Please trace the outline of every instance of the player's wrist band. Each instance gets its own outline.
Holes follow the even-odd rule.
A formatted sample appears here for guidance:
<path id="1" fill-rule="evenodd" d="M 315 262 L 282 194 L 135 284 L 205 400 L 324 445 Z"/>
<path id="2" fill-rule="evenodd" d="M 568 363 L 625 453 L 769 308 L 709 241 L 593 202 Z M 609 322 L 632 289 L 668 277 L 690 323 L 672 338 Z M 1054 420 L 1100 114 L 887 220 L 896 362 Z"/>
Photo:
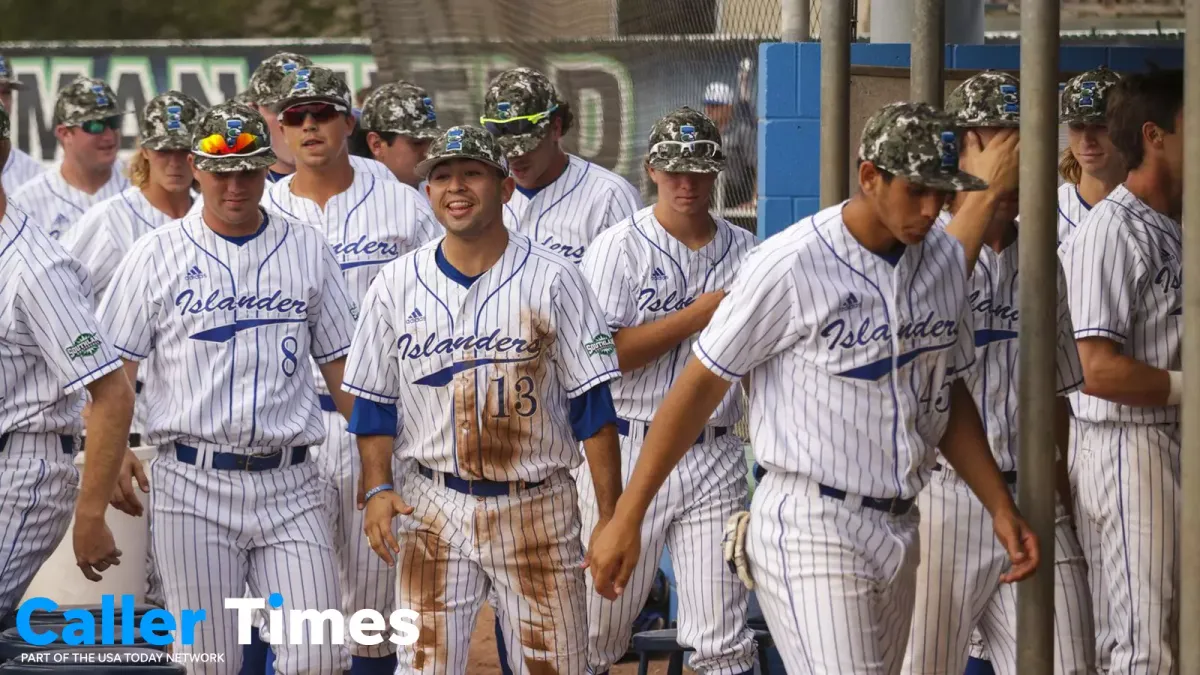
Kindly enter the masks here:
<path id="1" fill-rule="evenodd" d="M 366 492 L 363 500 L 364 504 L 374 496 L 382 492 L 395 489 L 393 485 L 389 483 L 384 483 Z"/>
<path id="2" fill-rule="evenodd" d="M 1182 371 L 1168 371 L 1170 387 L 1167 405 L 1177 405 L 1181 403 L 1183 390 L 1183 375 Z"/>

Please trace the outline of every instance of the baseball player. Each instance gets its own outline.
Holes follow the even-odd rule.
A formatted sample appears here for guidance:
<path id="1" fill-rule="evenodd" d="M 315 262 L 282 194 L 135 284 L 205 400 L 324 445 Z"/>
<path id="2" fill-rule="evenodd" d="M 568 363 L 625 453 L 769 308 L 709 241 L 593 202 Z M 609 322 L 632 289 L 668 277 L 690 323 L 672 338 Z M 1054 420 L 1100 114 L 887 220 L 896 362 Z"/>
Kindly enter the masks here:
<path id="1" fill-rule="evenodd" d="M 374 278 L 385 264 L 441 235 L 442 231 L 425 197 L 403 184 L 356 171 L 350 164 L 344 148 L 354 121 L 349 113 L 350 89 L 331 70 L 313 66 L 304 81 L 292 74 L 283 81 L 290 93 L 279 102 L 283 134 L 296 162 L 296 172 L 269 186 L 266 197 L 270 207 L 296 220 L 317 226 L 331 245 L 349 288 L 352 302 L 360 304 Z M 331 396 L 318 385 L 327 438 L 318 453 L 318 472 L 336 488 L 334 534 L 340 565 L 343 610 L 347 616 L 367 607 L 389 616 L 395 608 L 395 578 L 380 558 L 372 553 L 363 535 L 362 511 L 357 508 L 356 495 L 361 469 L 357 451 Z M 394 645 L 386 640 L 378 646 L 352 645 L 354 673 L 392 673 L 395 668 Z"/>
<path id="2" fill-rule="evenodd" d="M 576 266 L 503 225 L 503 205 L 514 189 L 501 151 L 490 134 L 476 127 L 452 127 L 435 140 L 426 159 L 416 168 L 446 235 L 387 265 L 368 290 L 347 366 L 344 388 L 357 396 L 349 431 L 357 435 L 364 473 L 366 534 L 373 549 L 399 572 L 397 605 L 415 610 L 421 616 L 417 644 L 400 648 L 398 673 L 466 673 L 468 641 L 482 603 L 493 592 L 516 673 L 585 673 L 587 657 L 586 602 L 578 500 L 570 470 L 581 464 L 580 442 L 588 458 L 601 523 L 607 519 L 620 491 L 617 421 L 608 382 L 619 376 L 613 342 L 596 299 Z M 393 447 L 417 469 L 393 490 Z"/>
<path id="3" fill-rule="evenodd" d="M 1060 123 L 1067 125 L 1068 146 L 1063 152 L 1059 166 L 1060 175 L 1065 181 L 1058 189 L 1058 239 L 1060 246 L 1085 218 L 1092 205 L 1100 202 L 1124 180 L 1127 172 L 1120 156 L 1109 137 L 1105 116 L 1107 100 L 1112 89 L 1120 80 L 1120 76 L 1102 65 L 1097 69 L 1080 74 L 1067 82 L 1061 95 Z"/>
<path id="4" fill-rule="evenodd" d="M 974 364 L 974 343 L 962 246 L 934 223 L 947 196 L 959 191 L 998 191 L 1014 181 L 1015 166 L 992 158 L 984 177 L 996 179 L 997 186 L 959 170 L 955 119 L 924 104 L 898 103 L 886 105 L 866 122 L 859 151 L 859 191 L 853 198 L 804 219 L 747 256 L 726 297 L 696 341 L 691 358 L 659 406 L 615 515 L 596 537 L 590 554 L 596 588 L 602 595 L 627 591 L 647 507 L 676 464 L 689 450 L 733 383 L 749 376 L 751 439 L 766 475 L 755 491 L 744 535 L 744 552 L 730 557 L 744 569 L 773 633 L 789 637 L 775 642 L 788 672 L 896 674 L 900 669 L 911 622 L 916 569 L 918 516 L 911 506 L 939 461 L 936 447 L 993 516 L 995 533 L 1011 557 L 1012 567 L 1000 580 L 1017 582 L 1039 565 L 1037 538 L 1022 519 L 989 450 L 986 434 L 963 374 Z M 990 220 L 990 208 L 972 207 L 954 218 Z M 984 206 L 995 198 L 975 196 Z"/>
<path id="5" fill-rule="evenodd" d="M 385 165 L 399 181 L 417 189 L 420 182 L 415 173 L 415 167 L 425 156 L 431 141 L 440 134 L 432 101 L 424 89 L 406 82 L 383 84 L 369 95 L 363 105 L 359 125 L 366 134 L 366 142 L 373 156 Z"/>
<path id="6" fill-rule="evenodd" d="M 254 102 L 252 106 L 266 121 L 275 144 L 272 149 L 278 161 L 270 167 L 267 177 L 268 182 L 274 183 L 295 171 L 295 160 L 284 140 L 278 117 L 280 100 L 287 92 L 282 89 L 282 81 L 290 73 L 313 65 L 312 60 L 305 56 L 287 52 L 280 52 L 260 62 L 252 74 L 245 97 Z M 392 178 L 391 172 L 381 162 L 351 155 L 350 161 L 357 171 L 368 173 L 380 178 Z"/>
<path id="7" fill-rule="evenodd" d="M 481 123 L 496 137 L 509 162 L 517 190 L 505 208 L 505 225 L 526 235 L 577 265 L 591 241 L 603 230 L 631 216 L 642 207 L 640 194 L 629 182 L 614 173 L 561 150 L 560 139 L 572 128 L 574 117 L 569 103 L 562 100 L 546 75 L 528 68 L 516 68 L 501 73 L 489 84 Z"/>
<path id="8" fill-rule="evenodd" d="M 25 182 L 12 196 L 52 238 L 57 239 L 77 222 L 89 208 L 129 187 L 129 182 L 116 165 L 120 139 L 119 132 L 125 112 L 119 109 L 115 93 L 104 81 L 80 76 L 59 92 L 54 109 L 55 134 L 63 150 L 63 159 L 58 165 Z"/>
<path id="9" fill-rule="evenodd" d="M 1059 166 L 1060 174 L 1065 181 L 1058 191 L 1058 238 L 1060 247 L 1085 219 L 1093 204 L 1097 204 L 1121 184 L 1127 173 L 1124 162 L 1109 136 L 1105 114 L 1109 96 L 1120 77 L 1114 72 L 1102 66 L 1068 80 L 1061 96 L 1060 122 L 1068 126 L 1069 147 L 1064 150 Z M 1077 418 L 1072 415 L 1068 459 L 1073 499 L 1073 517 L 1087 564 L 1096 639 L 1096 662 L 1100 672 L 1108 672 L 1111 653 L 1115 639 L 1108 618 L 1107 586 L 1103 578 L 1104 564 L 1100 556 L 1100 537 L 1098 525 L 1090 520 L 1078 500 L 1080 476 L 1076 472 L 1079 441 L 1082 435 Z M 1076 392 L 1068 396 L 1072 410 L 1079 410 L 1083 405 L 1084 394 Z"/>
<path id="10" fill-rule="evenodd" d="M 1092 208 L 1061 250 L 1068 285 L 1071 316 L 1085 378 L 1084 394 L 1075 413 L 1081 432 L 1075 468 L 1076 485 L 1083 514 L 1098 527 L 1102 579 L 1108 603 L 1108 622 L 1114 642 L 1110 658 L 1109 673 L 1172 673 L 1178 670 L 1179 547 L 1178 537 L 1181 371 L 1182 291 L 1183 79 L 1179 71 L 1125 76 L 1109 93 L 1106 114 L 1109 136 L 1129 171 L 1126 180 Z"/>
<path id="11" fill-rule="evenodd" d="M 67 231 L 59 241 L 70 254 L 84 265 L 93 284 L 96 305 L 103 297 L 117 266 L 136 240 L 168 222 L 183 217 L 191 205 L 192 172 L 187 160 L 191 143 L 191 132 L 202 111 L 198 101 L 178 91 L 169 91 L 152 99 L 147 105 L 140 121 L 139 147 L 130 164 L 131 187 L 89 209 L 74 227 Z M 148 601 L 159 605 L 163 603 L 152 547 L 147 547 Z M 142 401 L 136 406 L 129 447 L 139 447 L 145 426 L 146 403 Z M 141 516 L 140 505 L 126 504 L 122 509 Z M 140 393 L 143 384 L 135 383 L 135 390 Z M 131 467 L 140 469 L 141 463 L 136 461 Z"/>
<path id="12" fill-rule="evenodd" d="M 58 547 L 74 517 L 73 549 L 82 574 L 94 581 L 121 557 L 104 517 L 122 461 L 135 398 L 111 343 L 98 327 L 92 310 L 90 286 L 86 272 L 26 214 L 9 201 L 0 187 L 0 277 L 6 280 L 0 289 L 0 482 L 5 487 L 0 493 L 0 616 L 13 611 L 42 565 Z M 93 405 L 88 431 L 92 439 L 87 455 L 83 486 L 72 456 L 79 448 L 84 389 L 90 393 Z M 0 166 L 11 148 L 8 114 L 0 107 Z"/>
<path id="13" fill-rule="evenodd" d="M 60 242 L 72 256 L 84 263 L 92 279 L 98 304 L 109 284 L 117 266 L 136 240 L 165 224 L 183 217 L 191 207 L 192 172 L 187 159 L 190 153 L 192 129 L 202 112 L 202 106 L 194 98 L 177 91 L 169 91 L 154 98 L 146 105 L 140 124 L 139 147 L 130 164 L 132 186 L 89 209 L 77 223 L 60 238 Z"/>
<path id="14" fill-rule="evenodd" d="M 658 188 L 659 202 L 600 234 L 586 252 L 580 268 L 598 297 L 614 339 L 622 377 L 612 385 L 621 442 L 622 478 L 628 477 L 637 461 L 645 431 L 672 381 L 682 371 L 697 333 L 707 325 L 746 253 L 757 243 L 752 233 L 709 214 L 715 180 L 725 165 L 722 137 L 712 119 L 686 106 L 661 118 L 650 132 L 646 169 Z M 697 673 L 747 673 L 753 670 L 756 654 L 752 631 L 746 625 L 749 592 L 714 549 L 729 518 L 745 507 L 748 493 L 744 448 L 732 427 L 742 416 L 741 392 L 731 390 L 647 510 L 653 515 L 641 532 L 642 556 L 627 593 L 611 602 L 588 588 L 589 665 L 593 673 L 604 673 L 627 652 L 633 623 L 652 584 L 664 546 L 669 547 L 679 588 L 680 610 L 678 641 L 696 651 L 689 664 Z M 600 516 L 593 507 L 591 481 L 585 471 L 579 483 L 584 538 L 589 538 Z"/>
<path id="15" fill-rule="evenodd" d="M 7 193 L 12 194 L 19 187 L 37 175 L 45 171 L 45 167 L 38 161 L 12 144 L 6 162 L 0 166 L 0 184 Z M 10 63 L 4 55 L 0 53 L 0 106 L 8 111 L 15 111 L 13 104 L 13 91 L 22 89 L 24 86 L 17 78 Z"/>
<path id="16" fill-rule="evenodd" d="M 280 609 L 328 610 L 340 607 L 340 590 L 327 506 L 330 495 L 307 451 L 324 440 L 325 431 L 308 357 L 315 359 L 337 405 L 348 417 L 353 399 L 340 394 L 341 374 L 352 331 L 351 303 L 335 256 L 316 229 L 265 212 L 259 206 L 267 169 L 275 160 L 264 120 L 252 109 L 230 101 L 208 110 L 195 125 L 190 161 L 206 201 L 202 212 L 160 227 L 138 240 L 118 268 L 98 312 L 134 379 L 140 362 L 153 352 L 145 390 L 150 405 L 145 442 L 160 449 L 152 468 L 151 535 L 168 610 L 177 615 L 183 608 L 207 608 L 207 621 L 197 626 L 194 644 L 174 643 L 175 652 L 225 654 L 225 662 L 196 664 L 197 673 L 237 673 L 242 661 L 234 612 L 222 610 L 225 598 L 242 596 L 248 585 L 253 597 L 281 599 Z M 286 634 L 273 635 L 277 672 L 339 674 L 351 665 L 346 647 L 333 644 L 327 628 L 292 645 Z"/>
<path id="17" fill-rule="evenodd" d="M 918 495 L 920 552 L 912 630 L 902 672 L 908 675 L 962 673 L 968 661 L 972 629 L 978 630 L 996 673 L 1016 675 L 1016 589 L 999 581 L 1009 564 L 1008 554 L 992 534 L 991 515 L 955 470 L 939 462 L 929 486 Z M 1018 347 L 1020 282 L 1017 251 L 1017 192 L 1005 193 L 995 189 L 996 207 L 990 221 L 960 222 L 946 229 L 964 245 L 970 276 L 969 301 L 974 321 L 976 366 L 963 377 L 979 409 L 995 461 L 1014 495 L 1018 478 Z M 1055 631 L 1056 673 L 1086 675 L 1094 673 L 1094 636 L 1086 568 L 1080 546 L 1064 504 L 1071 503 L 1064 456 L 1068 443 L 1062 443 L 1061 490 L 1055 539 Z M 1016 165 L 1017 130 L 1020 123 L 1019 81 L 1006 73 L 986 71 L 967 79 L 948 96 L 945 107 L 966 134 L 961 163 L 969 169 L 987 145 L 1004 148 Z M 1068 434 L 1069 408 L 1065 395 L 1083 384 L 1060 267 L 1058 290 L 1059 345 L 1057 374 L 1059 439 Z M 938 223 L 944 228 L 963 205 L 959 194 Z"/>

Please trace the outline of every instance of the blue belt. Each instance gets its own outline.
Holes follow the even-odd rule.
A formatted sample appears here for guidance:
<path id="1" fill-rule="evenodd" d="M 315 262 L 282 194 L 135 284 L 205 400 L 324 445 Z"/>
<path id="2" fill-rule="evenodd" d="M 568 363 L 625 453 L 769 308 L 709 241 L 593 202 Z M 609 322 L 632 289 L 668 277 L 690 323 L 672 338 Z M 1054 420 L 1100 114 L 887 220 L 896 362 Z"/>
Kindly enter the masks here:
<path id="1" fill-rule="evenodd" d="M 905 515 L 916 500 L 896 498 L 882 499 L 863 496 L 861 500 L 862 506 L 894 515 Z M 847 492 L 820 483 L 819 489 L 820 495 L 844 501 L 847 496 Z"/>
<path id="2" fill-rule="evenodd" d="M 307 446 L 298 446 L 290 449 L 290 462 L 287 451 L 282 450 L 266 455 L 244 455 L 235 453 L 217 452 L 212 454 L 211 468 L 215 470 L 230 470 L 255 472 L 274 469 L 297 464 L 304 462 L 307 457 Z M 178 461 L 191 465 L 196 465 L 200 453 L 197 448 L 175 442 L 175 456 Z"/>
<path id="3" fill-rule="evenodd" d="M 437 472 L 418 463 L 418 470 L 419 474 L 432 480 L 437 474 L 442 476 L 446 487 L 466 495 L 487 497 L 506 496 L 512 494 L 512 488 L 515 487 L 519 490 L 530 489 L 543 485 L 544 481 L 531 482 L 527 481 L 520 481 L 510 482 L 481 479 L 477 480 L 465 479 L 449 473 Z"/>
<path id="4" fill-rule="evenodd" d="M 338 413 L 339 411 L 332 397 L 333 396 L 321 394 L 319 397 L 319 403 L 322 411 L 334 413 Z"/>
<path id="5" fill-rule="evenodd" d="M 618 433 L 623 436 L 629 436 L 632 425 L 637 425 L 643 430 L 643 438 L 648 432 L 650 427 L 649 423 L 634 421 L 618 418 L 616 424 Z M 710 441 L 723 436 L 730 432 L 730 427 L 709 427 L 710 432 L 707 438 Z M 702 444 L 706 440 L 706 436 L 703 431 L 693 444 L 694 445 Z"/>
<path id="6" fill-rule="evenodd" d="M 73 454 L 75 449 L 75 437 L 67 435 L 60 435 L 59 438 L 63 453 L 69 455 Z M 11 433 L 0 434 L 0 452 L 2 452 L 7 448 L 7 444 L 10 437 Z"/>
<path id="7" fill-rule="evenodd" d="M 1017 471 L 1005 471 L 1001 474 L 1008 485 L 1015 485 L 1017 481 Z M 933 471 L 942 471 L 944 467 L 940 462 L 934 466 Z"/>

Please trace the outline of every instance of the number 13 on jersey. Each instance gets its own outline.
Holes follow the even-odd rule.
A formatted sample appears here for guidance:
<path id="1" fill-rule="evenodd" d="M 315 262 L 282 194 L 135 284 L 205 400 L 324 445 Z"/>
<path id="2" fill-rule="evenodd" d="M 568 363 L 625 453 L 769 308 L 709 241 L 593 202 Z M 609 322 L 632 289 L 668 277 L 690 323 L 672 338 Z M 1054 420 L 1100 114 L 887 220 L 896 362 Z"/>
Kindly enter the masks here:
<path id="1" fill-rule="evenodd" d="M 495 419 L 507 419 L 514 413 L 521 417 L 530 417 L 536 413 L 538 406 L 538 401 L 534 395 L 535 389 L 535 383 L 532 377 L 527 375 L 514 378 L 506 375 L 491 378 L 490 386 L 495 392 L 494 396 L 488 396 L 489 400 L 495 400 L 495 409 L 489 411 Z"/>

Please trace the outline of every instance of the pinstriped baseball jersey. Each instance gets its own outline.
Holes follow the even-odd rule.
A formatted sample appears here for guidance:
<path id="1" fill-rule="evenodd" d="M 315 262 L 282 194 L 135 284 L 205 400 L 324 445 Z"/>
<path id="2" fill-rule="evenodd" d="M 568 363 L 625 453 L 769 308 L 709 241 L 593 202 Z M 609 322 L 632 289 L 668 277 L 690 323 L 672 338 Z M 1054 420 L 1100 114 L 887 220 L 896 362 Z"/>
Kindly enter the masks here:
<path id="1" fill-rule="evenodd" d="M 568 420 L 568 399 L 619 375 L 614 346 L 598 303 L 579 271 L 547 248 L 533 244 L 528 237 L 510 232 L 507 248 L 497 263 L 467 288 L 446 276 L 434 260 L 441 238 L 384 267 L 366 295 L 342 386 L 357 396 L 385 404 L 397 403 L 401 428 L 399 445 L 409 457 L 436 471 L 500 481 L 539 481 L 561 468 L 574 469 L 583 461 Z"/>
<path id="2" fill-rule="evenodd" d="M 1070 183 L 1065 183 L 1059 187 L 1057 192 L 1058 202 L 1058 243 L 1060 248 L 1066 241 L 1085 220 L 1091 208 L 1082 198 L 1079 194 L 1077 185 Z"/>
<path id="3" fill-rule="evenodd" d="M 442 230 L 429 205 L 415 190 L 394 180 L 388 181 L 356 170 L 350 189 L 331 198 L 323 210 L 310 200 L 295 196 L 290 189 L 292 174 L 269 186 L 263 198 L 265 208 L 284 214 L 295 221 L 313 225 L 324 234 L 339 262 L 352 302 L 352 313 L 357 319 L 358 307 L 376 275 L 387 263 L 441 235 Z M 329 393 L 322 379 L 317 379 L 319 393 Z"/>
<path id="4" fill-rule="evenodd" d="M 1020 329 L 1018 251 L 1015 241 L 998 253 L 989 246 L 982 246 L 970 282 L 968 301 L 972 311 L 976 365 L 963 376 L 979 409 L 993 454 L 1001 471 L 1016 471 L 1019 448 L 1019 427 L 1017 423 L 1018 381 L 1018 334 Z M 1058 318 L 1057 395 L 1067 395 L 1082 386 L 1083 378 L 1067 303 L 1065 278 L 1060 264 L 1058 268 Z M 951 215 L 943 212 L 938 226 L 944 228 L 949 222 Z"/>
<path id="5" fill-rule="evenodd" d="M 43 164 L 13 145 L 10 150 L 8 159 L 0 172 L 0 182 L 6 194 L 11 195 L 21 186 L 46 170 Z"/>
<path id="6" fill-rule="evenodd" d="M 568 155 L 568 164 L 562 175 L 531 198 L 516 189 L 505 207 L 504 218 L 506 226 L 525 235 L 576 265 L 582 260 L 586 248 L 600 232 L 631 216 L 642 207 L 640 195 L 634 186 L 617 174 L 573 155 Z"/>
<path id="7" fill-rule="evenodd" d="M 57 165 L 31 179 L 12 194 L 12 200 L 18 203 L 52 238 L 57 239 L 80 219 L 88 209 L 128 188 L 130 184 L 125 175 L 114 165 L 111 177 L 95 194 L 90 195 L 68 184 L 61 174 L 61 165 Z"/>
<path id="8" fill-rule="evenodd" d="M 144 393 L 150 404 L 146 432 L 148 444 L 159 445 L 176 440 L 200 447 L 225 446 L 238 453 L 254 447 L 278 447 L 317 444 L 326 436 L 310 369 L 299 361 L 309 355 L 322 364 L 346 355 L 352 331 L 351 303 L 333 253 L 317 230 L 271 215 L 254 238 L 240 245 L 215 234 L 199 216 L 190 216 L 160 228 L 138 240 L 119 267 L 98 312 L 118 351 L 128 360 L 141 361 L 154 351 Z"/>
<path id="9" fill-rule="evenodd" d="M 120 262 L 136 240 L 174 219 L 150 204 L 139 188 L 130 187 L 117 195 L 101 202 L 87 211 L 74 227 L 63 234 L 59 241 L 70 254 L 85 265 L 93 282 L 96 305 L 100 302 Z"/>
<path id="10" fill-rule="evenodd" d="M 653 322 L 690 305 L 700 294 L 728 288 L 744 255 L 758 243 L 753 234 L 714 216 L 716 233 L 712 241 L 694 252 L 669 233 L 654 217 L 653 207 L 648 207 L 600 234 L 585 253 L 581 269 L 597 296 L 610 328 L 617 330 Z M 634 372 L 626 373 L 611 386 L 616 410 L 620 418 L 650 422 L 671 384 L 682 370 L 690 354 L 696 336 L 691 336 L 670 352 Z M 741 395 L 732 388 L 712 416 L 712 425 L 731 426 L 742 418 Z"/>
<path id="11" fill-rule="evenodd" d="M 693 352 L 712 373 L 733 382 L 751 373 L 750 418 L 751 436 L 759 463 L 774 472 L 795 473 L 849 493 L 881 498 L 913 498 L 927 482 L 934 462 L 934 448 L 944 432 L 949 415 L 949 385 L 975 362 L 964 255 L 960 244 L 943 230 L 934 226 L 922 243 L 907 247 L 895 265 L 862 247 L 846 228 L 841 217 L 841 203 L 798 222 L 747 257 L 725 300 L 697 341 Z"/>
<path id="12" fill-rule="evenodd" d="M 92 308 L 91 289 L 85 269 L 37 226 L 32 218 L 10 204 L 0 220 L 0 277 L 6 281 L 0 286 L 0 414 L 0 433 L 52 433 L 77 436 L 82 430 L 83 387 L 122 366 L 116 352 L 99 327 Z"/>
<path id="13" fill-rule="evenodd" d="M 1157 368 L 1177 370 L 1181 368 L 1180 342 L 1182 327 L 1182 233 L 1180 224 L 1157 212 L 1120 185 L 1094 208 L 1061 253 L 1068 284 L 1070 310 L 1076 338 L 1103 337 L 1119 343 L 1123 354 Z M 1132 407 L 1085 395 L 1075 413 L 1079 419 L 1092 422 L 1122 422 L 1146 424 L 1178 423 L 1179 406 Z"/>

